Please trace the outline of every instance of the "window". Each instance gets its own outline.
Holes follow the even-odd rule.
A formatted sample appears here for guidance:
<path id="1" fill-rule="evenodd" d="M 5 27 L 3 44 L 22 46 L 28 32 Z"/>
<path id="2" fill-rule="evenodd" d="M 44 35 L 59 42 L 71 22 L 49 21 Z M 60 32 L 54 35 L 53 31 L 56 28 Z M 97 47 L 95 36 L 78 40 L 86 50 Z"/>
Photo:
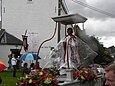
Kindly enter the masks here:
<path id="1" fill-rule="evenodd" d="M 27 0 L 27 4 L 33 4 L 33 0 Z"/>
<path id="2" fill-rule="evenodd" d="M 29 0 L 27 1 L 31 1 L 33 0 Z"/>

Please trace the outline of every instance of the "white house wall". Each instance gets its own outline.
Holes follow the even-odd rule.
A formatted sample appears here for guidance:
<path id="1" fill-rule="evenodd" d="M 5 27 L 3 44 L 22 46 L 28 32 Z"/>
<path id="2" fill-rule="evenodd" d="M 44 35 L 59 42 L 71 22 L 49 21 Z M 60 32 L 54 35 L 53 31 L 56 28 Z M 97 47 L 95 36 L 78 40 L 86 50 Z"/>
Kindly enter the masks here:
<path id="1" fill-rule="evenodd" d="M 1 60 L 6 64 L 4 65 L 8 66 L 8 55 L 11 54 L 10 48 L 11 49 L 17 49 L 15 48 L 20 49 L 21 46 L 15 47 L 17 46 L 11 45 L 0 45 L 0 60 Z"/>
<path id="2" fill-rule="evenodd" d="M 25 31 L 27 28 L 27 32 L 30 33 L 38 33 L 38 39 L 36 40 L 39 40 L 38 44 L 39 44 L 45 40 L 51 37 L 54 31 L 55 26 L 55 22 L 50 18 L 56 16 L 57 16 L 58 13 L 57 12 L 58 0 L 32 0 L 32 2 L 30 2 L 27 0 L 2 0 L 2 28 L 5 29 L 6 29 L 6 31 L 21 39 L 22 39 L 22 33 L 23 35 Z M 50 41 L 45 43 L 43 46 L 42 50 L 40 52 L 40 56 L 43 57 L 47 55 L 49 53 L 50 47 L 54 47 L 56 45 L 57 41 L 57 32 L 55 37 Z"/>

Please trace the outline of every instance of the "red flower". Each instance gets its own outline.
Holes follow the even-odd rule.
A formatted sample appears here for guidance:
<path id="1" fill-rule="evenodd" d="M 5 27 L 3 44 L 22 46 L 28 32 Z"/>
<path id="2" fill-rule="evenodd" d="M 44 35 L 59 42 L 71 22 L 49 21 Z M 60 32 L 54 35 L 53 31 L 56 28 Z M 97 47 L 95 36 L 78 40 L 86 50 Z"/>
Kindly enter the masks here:
<path id="1" fill-rule="evenodd" d="M 45 86 L 43 85 L 48 84 L 49 86 L 49 84 L 53 86 L 57 86 L 58 82 L 58 80 L 57 80 L 55 75 L 57 75 L 57 72 L 56 74 L 52 73 L 50 73 L 50 68 L 48 72 L 48 70 L 44 70 L 38 71 L 37 72 L 30 75 L 28 75 L 25 77 L 20 77 L 17 82 L 18 85 L 23 86 L 28 86 L 29 84 L 33 85 L 31 86 L 39 84 L 43 86 Z M 53 72 L 53 68 L 51 71 Z M 55 70 L 56 70 L 56 69 L 55 68 Z M 54 75 L 53 76 L 53 74 L 54 74 Z"/>
<path id="2" fill-rule="evenodd" d="M 97 77 L 96 74 L 89 68 L 80 68 L 80 69 L 74 72 L 73 75 L 74 79 L 78 79 L 84 81 L 95 79 L 96 81 Z"/>
<path id="3" fill-rule="evenodd" d="M 58 84 L 58 80 L 55 78 L 54 77 L 53 82 L 56 86 Z"/>
<path id="4" fill-rule="evenodd" d="M 73 78 L 75 79 L 79 77 L 80 75 L 79 71 L 75 71 L 73 74 Z"/>
<path id="5" fill-rule="evenodd" d="M 38 82 L 38 80 L 32 80 L 34 84 L 37 84 Z"/>

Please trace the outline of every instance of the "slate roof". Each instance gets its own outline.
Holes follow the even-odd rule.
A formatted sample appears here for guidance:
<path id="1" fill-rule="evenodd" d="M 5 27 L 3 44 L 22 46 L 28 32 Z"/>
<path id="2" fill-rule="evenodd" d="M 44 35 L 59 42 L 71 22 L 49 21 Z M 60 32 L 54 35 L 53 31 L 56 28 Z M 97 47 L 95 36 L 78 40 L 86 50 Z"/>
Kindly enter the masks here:
<path id="1" fill-rule="evenodd" d="M 1 29 L 0 32 L 0 45 L 23 45 L 23 44 L 22 40 L 21 40 L 16 37 L 5 31 L 5 29 Z"/>
<path id="2" fill-rule="evenodd" d="M 1 39 L 5 31 L 5 29 L 1 29 L 0 32 L 0 39 Z"/>

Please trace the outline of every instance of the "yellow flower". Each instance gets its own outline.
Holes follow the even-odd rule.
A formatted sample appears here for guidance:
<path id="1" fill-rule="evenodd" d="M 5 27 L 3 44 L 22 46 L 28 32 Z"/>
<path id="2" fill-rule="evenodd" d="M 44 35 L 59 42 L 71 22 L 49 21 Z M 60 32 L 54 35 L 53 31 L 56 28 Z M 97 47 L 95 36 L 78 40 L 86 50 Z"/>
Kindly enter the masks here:
<path id="1" fill-rule="evenodd" d="M 44 82 L 46 84 L 50 84 L 52 81 L 52 79 L 47 77 Z"/>
<path id="2" fill-rule="evenodd" d="M 30 78 L 29 83 L 32 83 L 32 79 L 31 80 Z"/>
<path id="3" fill-rule="evenodd" d="M 43 74 L 42 70 L 40 73 L 39 71 L 39 75 L 42 76 Z"/>

